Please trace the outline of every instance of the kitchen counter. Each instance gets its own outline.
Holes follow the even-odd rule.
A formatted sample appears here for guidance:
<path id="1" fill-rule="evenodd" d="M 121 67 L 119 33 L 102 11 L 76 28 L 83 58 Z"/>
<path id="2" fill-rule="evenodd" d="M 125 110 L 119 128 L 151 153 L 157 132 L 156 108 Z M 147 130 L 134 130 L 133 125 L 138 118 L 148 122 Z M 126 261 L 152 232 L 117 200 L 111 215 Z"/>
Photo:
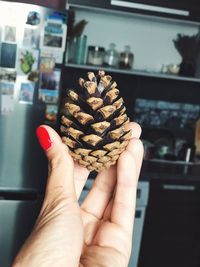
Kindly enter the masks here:
<path id="1" fill-rule="evenodd" d="M 194 163 L 188 163 L 190 164 L 176 162 L 149 160 L 150 161 L 145 160 L 143 163 L 140 178 L 140 180 L 162 179 L 189 181 L 199 181 L 200 183 L 200 164 Z"/>

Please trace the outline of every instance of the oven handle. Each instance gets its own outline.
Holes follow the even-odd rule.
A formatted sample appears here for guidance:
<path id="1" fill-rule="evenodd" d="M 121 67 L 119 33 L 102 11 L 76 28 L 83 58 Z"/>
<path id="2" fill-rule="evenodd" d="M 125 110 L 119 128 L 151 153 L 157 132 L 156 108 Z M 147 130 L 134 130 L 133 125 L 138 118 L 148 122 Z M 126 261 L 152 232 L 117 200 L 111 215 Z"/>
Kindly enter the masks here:
<path id="1" fill-rule="evenodd" d="M 137 209 L 136 207 L 135 215 L 135 219 L 140 219 L 142 216 L 143 210 Z"/>
<path id="2" fill-rule="evenodd" d="M 164 190 L 180 191 L 195 191 L 196 187 L 193 185 L 181 185 L 167 184 L 163 184 L 162 187 Z"/>

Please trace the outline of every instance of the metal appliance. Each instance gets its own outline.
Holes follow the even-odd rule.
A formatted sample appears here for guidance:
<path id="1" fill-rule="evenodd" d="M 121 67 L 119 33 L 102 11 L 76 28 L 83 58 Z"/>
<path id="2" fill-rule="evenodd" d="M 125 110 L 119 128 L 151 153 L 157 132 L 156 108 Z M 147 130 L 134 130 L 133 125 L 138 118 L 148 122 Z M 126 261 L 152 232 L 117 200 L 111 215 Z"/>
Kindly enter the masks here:
<path id="1" fill-rule="evenodd" d="M 138 182 L 137 193 L 136 207 L 135 216 L 134 227 L 132 245 L 132 251 L 129 263 L 129 267 L 136 267 L 138 266 L 138 262 L 140 250 L 142 236 L 145 217 L 146 208 L 148 203 L 149 191 L 149 182 L 147 181 L 140 181 Z"/>
<path id="2" fill-rule="evenodd" d="M 61 10 L 38 6 L 34 0 L 28 4 L 11 1 L 0 1 L 0 26 L 1 30 L 0 49 L 0 161 L 0 265 L 3 267 L 10 267 L 14 257 L 31 230 L 38 214 L 42 201 L 47 175 L 47 164 L 45 156 L 40 147 L 36 138 L 35 131 L 37 127 L 45 122 L 48 103 L 39 98 L 39 91 L 46 92 L 44 88 L 41 90 L 40 83 L 42 75 L 40 71 L 40 67 L 41 58 L 49 58 L 51 53 L 55 55 L 60 55 L 60 61 L 62 57 L 64 44 L 64 36 L 61 32 L 61 28 L 67 28 L 66 23 L 60 21 L 58 16 L 67 16 L 65 9 Z M 32 79 L 37 77 L 37 73 L 39 73 L 39 81 L 30 82 L 29 74 L 36 74 Z M 55 69 L 62 71 L 62 63 L 55 62 Z M 58 84 L 56 89 L 51 87 L 52 91 L 57 93 L 59 99 L 60 86 Z M 33 62 L 31 63 L 34 68 L 32 73 L 29 71 L 30 65 L 30 57 Z M 57 109 L 59 100 L 52 105 Z M 58 29 L 58 32 L 50 33 L 51 29 Z M 58 0 L 53 0 L 53 2 L 66 2 Z M 44 5 L 47 5 L 49 1 L 45 1 Z M 62 43 L 62 47 L 56 47 Z M 57 78 L 57 84 L 61 81 Z M 34 83 L 34 90 L 31 84 Z M 36 54 L 38 57 L 36 61 Z"/>

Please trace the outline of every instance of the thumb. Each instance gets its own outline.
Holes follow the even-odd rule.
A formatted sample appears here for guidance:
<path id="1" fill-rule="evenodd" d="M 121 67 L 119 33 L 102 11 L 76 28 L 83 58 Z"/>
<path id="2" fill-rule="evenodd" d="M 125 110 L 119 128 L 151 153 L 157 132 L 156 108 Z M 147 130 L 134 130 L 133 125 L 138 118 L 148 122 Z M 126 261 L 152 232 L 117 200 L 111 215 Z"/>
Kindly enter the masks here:
<path id="1" fill-rule="evenodd" d="M 50 126 L 42 125 L 37 128 L 36 132 L 39 142 L 41 146 L 45 152 L 49 163 L 49 171 L 46 190 L 46 198 L 55 200 L 56 199 L 67 199 L 76 198 L 74 182 L 73 178 L 74 168 L 74 164 L 72 159 L 68 152 L 67 146 L 62 143 L 61 139 L 57 133 Z"/>

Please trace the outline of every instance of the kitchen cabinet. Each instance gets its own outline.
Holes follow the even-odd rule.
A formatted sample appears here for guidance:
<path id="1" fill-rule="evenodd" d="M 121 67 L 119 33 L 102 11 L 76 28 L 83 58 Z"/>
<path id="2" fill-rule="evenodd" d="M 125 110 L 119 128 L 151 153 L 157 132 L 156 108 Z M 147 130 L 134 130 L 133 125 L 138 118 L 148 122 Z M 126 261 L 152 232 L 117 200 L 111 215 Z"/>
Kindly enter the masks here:
<path id="1" fill-rule="evenodd" d="M 121 93 L 125 101 L 128 111 L 128 115 L 134 120 L 134 110 L 135 100 L 138 98 L 142 98 L 158 100 L 162 100 L 174 102 L 186 103 L 199 104 L 200 100 L 199 89 L 200 79 L 194 78 L 182 77 L 174 75 L 167 75 L 156 73 L 145 72 L 133 70 L 122 70 L 118 69 L 86 65 L 66 64 L 64 69 L 63 76 L 63 89 L 64 87 L 63 95 L 66 95 L 65 89 L 70 88 L 76 88 L 78 83 L 78 77 L 85 77 L 88 71 L 94 71 L 95 73 L 102 68 L 116 80 Z"/>
<path id="2" fill-rule="evenodd" d="M 200 248 L 200 227 L 199 229 L 200 221 L 200 182 L 190 182 L 170 180 L 152 180 L 150 184 L 150 190 L 149 201 L 147 209 L 140 255 L 139 266 L 144 267 L 154 266 L 155 267 L 189 267 L 196 267 L 200 266 L 199 250 Z"/>
<path id="3" fill-rule="evenodd" d="M 110 10 L 115 11 L 119 11 L 139 14 L 151 16 L 168 18 L 181 20 L 188 21 L 200 21 L 200 8 L 198 0 L 185 0 L 181 1 L 175 0 L 177 1 L 169 0 L 148 0 L 150 1 L 144 0 L 99 0 L 95 1 L 89 0 L 69 0 L 69 4 L 73 5 L 77 5 L 97 8 L 101 8 Z"/>

